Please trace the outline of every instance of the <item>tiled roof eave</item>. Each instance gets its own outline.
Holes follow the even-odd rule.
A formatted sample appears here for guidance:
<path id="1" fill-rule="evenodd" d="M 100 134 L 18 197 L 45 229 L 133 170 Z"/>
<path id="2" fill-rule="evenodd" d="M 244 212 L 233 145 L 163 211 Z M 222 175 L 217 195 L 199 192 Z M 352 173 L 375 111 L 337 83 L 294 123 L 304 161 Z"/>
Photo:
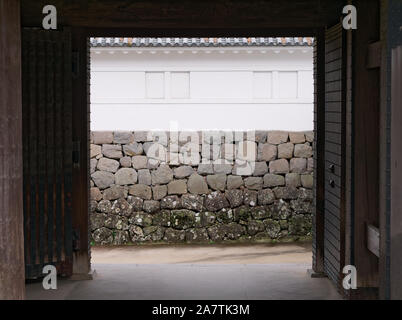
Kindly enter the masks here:
<path id="1" fill-rule="evenodd" d="M 109 38 L 99 37 L 97 38 L 91 38 L 90 43 L 91 47 L 134 47 L 159 48 L 180 47 L 184 48 L 189 47 L 256 47 L 287 47 L 291 46 L 298 47 L 307 47 L 312 46 L 314 42 L 314 38 L 304 38 L 300 37 L 294 38 L 285 37 L 273 38 Z"/>

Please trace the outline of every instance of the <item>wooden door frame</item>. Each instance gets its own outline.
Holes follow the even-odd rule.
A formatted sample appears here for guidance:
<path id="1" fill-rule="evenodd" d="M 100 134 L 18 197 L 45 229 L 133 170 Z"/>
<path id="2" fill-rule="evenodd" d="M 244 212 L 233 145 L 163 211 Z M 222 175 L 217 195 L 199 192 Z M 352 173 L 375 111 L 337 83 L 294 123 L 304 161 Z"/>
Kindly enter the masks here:
<path id="1" fill-rule="evenodd" d="M 90 247 L 88 243 L 89 211 L 89 191 L 90 187 L 89 170 L 89 147 L 90 143 L 89 130 L 90 117 L 89 100 L 88 66 L 87 64 L 88 58 L 87 54 L 89 37 L 102 37 L 106 36 L 113 37 L 131 37 L 136 36 L 159 37 L 168 36 L 173 37 L 213 36 L 238 37 L 251 35 L 259 37 L 298 35 L 315 37 L 318 45 L 317 64 L 317 81 L 316 86 L 317 94 L 315 120 L 315 144 L 319 150 L 315 169 L 317 194 L 315 208 L 316 212 L 322 212 L 316 215 L 316 242 L 315 246 L 316 254 L 312 263 L 314 272 L 322 274 L 324 270 L 324 207 L 325 160 L 322 152 L 325 141 L 325 108 L 321 107 L 325 101 L 325 36 L 323 28 L 290 29 L 280 30 L 274 28 L 260 29 L 248 28 L 240 30 L 234 30 L 230 28 L 214 29 L 161 29 L 115 28 L 108 29 L 102 28 L 72 28 L 72 40 L 73 54 L 79 52 L 79 75 L 73 81 L 73 131 L 73 141 L 80 141 L 80 166 L 75 168 L 73 174 L 73 227 L 79 238 L 74 255 L 73 269 L 75 274 L 87 274 L 90 270 Z"/>

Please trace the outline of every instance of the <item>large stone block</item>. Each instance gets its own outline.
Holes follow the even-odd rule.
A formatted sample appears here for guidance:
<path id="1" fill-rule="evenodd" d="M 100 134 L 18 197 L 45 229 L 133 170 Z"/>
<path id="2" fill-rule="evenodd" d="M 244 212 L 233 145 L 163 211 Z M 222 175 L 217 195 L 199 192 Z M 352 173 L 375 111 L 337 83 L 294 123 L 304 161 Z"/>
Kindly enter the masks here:
<path id="1" fill-rule="evenodd" d="M 200 148 L 198 144 L 196 144 L 189 142 L 180 148 L 179 159 L 179 163 L 194 166 L 199 164 L 200 162 Z"/>
<path id="2" fill-rule="evenodd" d="M 284 186 L 285 184 L 285 179 L 283 176 L 274 174 L 266 174 L 263 179 L 264 183 L 264 187 L 269 187 Z"/>
<path id="3" fill-rule="evenodd" d="M 94 173 L 95 172 L 98 161 L 99 160 L 94 159 L 90 159 L 90 174 Z"/>
<path id="4" fill-rule="evenodd" d="M 297 199 L 299 194 L 297 188 L 293 187 L 276 187 L 278 188 L 274 188 L 273 190 L 277 199 L 281 199 L 288 200 Z"/>
<path id="5" fill-rule="evenodd" d="M 268 132 L 267 142 L 271 144 L 275 144 L 276 145 L 280 144 L 285 143 L 288 141 L 288 132 L 278 131 L 270 131 L 272 132 Z"/>
<path id="6" fill-rule="evenodd" d="M 113 231 L 105 227 L 101 227 L 93 232 L 92 235 L 93 239 L 96 244 L 103 245 L 108 245 L 112 244 L 113 240 Z"/>
<path id="7" fill-rule="evenodd" d="M 98 131 L 94 131 L 93 134 L 93 143 L 101 145 L 102 144 L 108 144 L 113 143 L 113 132 Z"/>
<path id="8" fill-rule="evenodd" d="M 182 229 L 182 230 L 194 227 L 196 218 L 195 213 L 192 211 L 184 209 L 180 209 L 182 210 L 172 210 L 171 213 L 171 226 L 176 229 Z"/>
<path id="9" fill-rule="evenodd" d="M 159 226 L 167 227 L 171 226 L 171 221 L 170 211 L 168 210 L 162 210 L 157 212 L 152 215 L 153 220 L 153 224 Z"/>
<path id="10" fill-rule="evenodd" d="M 121 167 L 123 167 L 127 168 L 131 167 L 132 164 L 131 157 L 127 156 L 125 156 L 120 159 L 120 163 Z"/>
<path id="11" fill-rule="evenodd" d="M 148 185 L 137 184 L 132 186 L 129 189 L 129 194 L 130 194 L 145 200 L 150 200 L 152 197 L 152 192 L 151 187 L 147 186 Z"/>
<path id="12" fill-rule="evenodd" d="M 234 144 L 229 143 L 225 143 L 220 146 L 220 151 L 219 158 L 227 160 L 232 161 L 235 159 L 236 153 L 236 149 Z"/>
<path id="13" fill-rule="evenodd" d="M 254 169 L 253 176 L 262 176 L 268 172 L 268 167 L 266 162 L 264 161 L 260 162 L 255 162 L 254 165 Z"/>
<path id="14" fill-rule="evenodd" d="M 127 197 L 127 202 L 132 206 L 132 210 L 136 212 L 139 211 L 141 211 L 143 207 L 143 202 L 144 200 L 136 196 L 131 196 L 131 195 Z"/>
<path id="15" fill-rule="evenodd" d="M 310 143 L 313 143 L 314 139 L 314 133 L 313 131 L 309 131 L 304 133 L 305 135 L 306 141 Z"/>
<path id="16" fill-rule="evenodd" d="M 221 241 L 225 238 L 226 232 L 226 231 L 223 225 L 214 225 L 208 228 L 207 227 L 207 231 L 210 239 L 217 242 Z"/>
<path id="17" fill-rule="evenodd" d="M 293 157 L 294 145 L 293 143 L 289 142 L 290 143 L 286 143 L 278 145 L 278 158 L 283 159 L 290 159 Z"/>
<path id="18" fill-rule="evenodd" d="M 143 210 L 148 213 L 154 213 L 160 210 L 160 202 L 155 200 L 144 200 L 143 206 Z"/>
<path id="19" fill-rule="evenodd" d="M 277 146 L 272 144 L 266 143 L 265 144 L 261 143 L 258 146 L 258 160 L 261 161 L 272 161 L 276 159 L 278 150 L 277 151 Z"/>
<path id="20" fill-rule="evenodd" d="M 268 220 L 264 220 L 265 228 L 266 226 L 266 231 L 268 234 L 272 239 L 276 239 L 278 237 L 281 230 L 280 224 L 278 221 L 271 219 L 266 219 Z"/>
<path id="21" fill-rule="evenodd" d="M 165 185 L 157 185 L 152 187 L 153 199 L 156 200 L 160 200 L 166 196 L 167 194 L 167 186 Z"/>
<path id="22" fill-rule="evenodd" d="M 160 161 L 156 159 L 148 159 L 147 164 L 147 168 L 151 170 L 152 169 L 157 169 L 159 167 L 160 163 Z"/>
<path id="23" fill-rule="evenodd" d="M 253 220 L 249 222 L 247 226 L 247 231 L 250 236 L 254 236 L 256 234 L 265 230 L 265 224 L 261 221 L 259 221 Z"/>
<path id="24" fill-rule="evenodd" d="M 122 168 L 118 170 L 115 175 L 115 183 L 118 185 L 128 185 L 135 184 L 137 181 L 137 173 L 134 169 L 130 168 Z"/>
<path id="25" fill-rule="evenodd" d="M 111 209 L 111 213 L 114 214 L 123 216 L 127 217 L 131 216 L 131 214 L 133 210 L 133 205 L 131 205 L 128 201 L 123 198 L 119 198 L 113 202 Z"/>
<path id="26" fill-rule="evenodd" d="M 105 226 L 105 221 L 107 217 L 107 215 L 103 213 L 97 213 L 95 212 L 90 214 L 90 227 L 91 231 L 101 228 Z"/>
<path id="27" fill-rule="evenodd" d="M 199 212 L 202 211 L 203 207 L 204 198 L 202 196 L 193 194 L 184 194 L 181 198 L 181 203 L 183 208 L 186 209 L 195 211 Z"/>
<path id="28" fill-rule="evenodd" d="M 213 162 L 213 170 L 215 174 L 230 174 L 232 171 L 233 167 L 232 163 L 227 160 L 223 159 L 218 159 Z"/>
<path id="29" fill-rule="evenodd" d="M 170 195 L 168 196 L 167 196 L 162 199 L 160 204 L 162 209 L 179 209 L 182 207 L 180 199 L 177 195 Z"/>
<path id="30" fill-rule="evenodd" d="M 90 196 L 91 200 L 100 201 L 102 198 L 102 194 L 99 188 L 95 187 L 91 187 L 90 190 Z"/>
<path id="31" fill-rule="evenodd" d="M 91 176 L 91 177 L 95 184 L 99 189 L 105 189 L 115 183 L 115 178 L 113 174 L 113 173 L 105 171 L 95 171 Z"/>
<path id="32" fill-rule="evenodd" d="M 257 191 L 253 190 L 251 190 L 245 189 L 243 193 L 244 200 L 244 204 L 247 206 L 253 207 L 257 205 Z"/>
<path id="33" fill-rule="evenodd" d="M 225 195 L 229 202 L 231 208 L 235 208 L 241 206 L 243 203 L 243 194 L 242 190 L 237 189 L 233 189 L 231 190 L 227 190 L 225 191 Z"/>
<path id="34" fill-rule="evenodd" d="M 296 173 L 302 173 L 306 172 L 307 168 L 306 169 L 307 163 L 307 159 L 303 158 L 294 158 L 290 160 L 290 171 Z"/>
<path id="35" fill-rule="evenodd" d="M 255 142 L 251 141 L 240 141 L 237 146 L 236 149 L 236 160 L 250 161 L 252 162 L 257 160 L 257 145 Z"/>
<path id="36" fill-rule="evenodd" d="M 112 159 L 119 159 L 123 156 L 122 151 L 122 149 L 120 145 L 107 144 L 103 144 L 102 147 L 102 154 L 106 157 Z"/>
<path id="37" fill-rule="evenodd" d="M 187 184 L 185 179 L 180 179 L 182 180 L 174 180 L 168 183 L 167 188 L 168 186 L 168 194 L 172 195 L 177 194 L 175 195 L 183 194 L 187 193 Z"/>
<path id="38" fill-rule="evenodd" d="M 256 131 L 255 134 L 255 141 L 258 143 L 265 143 L 267 141 L 267 137 L 268 133 L 267 131 Z"/>
<path id="39" fill-rule="evenodd" d="M 210 188 L 214 190 L 217 190 L 224 191 L 226 186 L 226 175 L 224 174 L 217 174 L 215 175 L 208 175 L 207 178 L 207 182 Z"/>
<path id="40" fill-rule="evenodd" d="M 204 228 L 191 228 L 187 230 L 186 231 L 186 241 L 191 242 L 205 242 L 209 240 L 209 238 L 207 230 Z"/>
<path id="41" fill-rule="evenodd" d="M 111 213 L 111 207 L 112 205 L 110 201 L 108 200 L 100 200 L 98 204 L 96 210 L 99 212 L 107 214 Z"/>
<path id="42" fill-rule="evenodd" d="M 164 162 L 166 162 L 167 158 L 167 148 L 162 145 L 158 143 L 150 142 L 148 142 L 143 144 L 144 151 L 147 157 L 151 159 L 155 159 Z"/>
<path id="43" fill-rule="evenodd" d="M 126 195 L 125 189 L 120 186 L 118 186 L 114 185 L 109 188 L 104 190 L 103 193 L 103 199 L 108 200 L 114 200 L 120 198 L 124 198 Z"/>
<path id="44" fill-rule="evenodd" d="M 151 214 L 143 212 L 134 212 L 130 218 L 129 219 L 130 224 L 133 224 L 144 227 L 147 226 L 151 226 L 153 222 L 153 219 Z"/>
<path id="45" fill-rule="evenodd" d="M 153 141 L 158 143 L 166 147 L 168 146 L 169 137 L 168 136 L 168 132 L 164 131 L 154 131 L 150 134 L 152 134 L 152 137 Z"/>
<path id="46" fill-rule="evenodd" d="M 129 229 L 129 225 L 127 217 L 117 215 L 113 214 L 114 215 L 109 215 L 105 220 L 105 227 L 110 228 L 108 229 L 123 230 L 127 230 Z"/>
<path id="47" fill-rule="evenodd" d="M 202 158 L 204 159 L 211 160 L 215 160 L 219 158 L 220 150 L 221 146 L 216 144 L 212 145 L 204 143 L 203 145 L 202 143 L 201 154 Z"/>
<path id="48" fill-rule="evenodd" d="M 204 131 L 206 132 L 202 132 L 202 138 L 203 144 L 216 145 L 221 145 L 225 137 L 225 133 L 222 131 Z"/>
<path id="49" fill-rule="evenodd" d="M 308 158 L 307 161 L 307 172 L 312 173 L 314 170 L 314 159 L 312 158 Z"/>
<path id="50" fill-rule="evenodd" d="M 303 174 L 299 177 L 301 177 L 301 184 L 304 188 L 311 189 L 313 188 L 313 175 L 311 174 Z"/>
<path id="51" fill-rule="evenodd" d="M 163 240 L 169 243 L 176 243 L 183 242 L 185 239 L 185 230 L 176 230 L 171 228 L 167 228 L 165 231 L 164 237 Z"/>
<path id="52" fill-rule="evenodd" d="M 305 136 L 303 132 L 289 132 L 289 136 L 290 142 L 295 143 L 293 144 L 297 144 L 304 143 L 306 141 Z"/>
<path id="53" fill-rule="evenodd" d="M 286 186 L 289 187 L 298 187 L 301 185 L 300 174 L 298 173 L 288 173 L 285 178 L 286 182 Z"/>
<path id="54" fill-rule="evenodd" d="M 152 180 L 151 178 L 151 174 L 149 169 L 142 169 L 138 170 L 138 183 L 141 184 L 147 185 L 151 185 Z"/>
<path id="55" fill-rule="evenodd" d="M 117 144 L 128 144 L 133 142 L 134 140 L 134 136 L 132 132 L 126 131 L 115 131 L 114 133 L 114 137 L 113 142 Z"/>
<path id="56" fill-rule="evenodd" d="M 281 174 L 288 173 L 289 171 L 289 162 L 285 159 L 278 159 L 280 160 L 271 161 L 269 164 L 270 173 L 273 174 Z"/>
<path id="57" fill-rule="evenodd" d="M 258 191 L 258 204 L 261 205 L 268 205 L 273 203 L 275 199 L 275 195 L 273 191 L 270 189 L 265 189 Z"/>
<path id="58" fill-rule="evenodd" d="M 230 240 L 236 240 L 240 238 L 241 236 L 245 234 L 245 227 L 238 224 L 234 222 L 232 222 L 225 225 L 224 224 L 225 236 Z"/>
<path id="59" fill-rule="evenodd" d="M 313 152 L 312 151 L 312 147 L 306 144 L 296 144 L 295 147 L 294 152 L 294 156 L 300 158 L 308 158 L 312 157 Z"/>
<path id="60" fill-rule="evenodd" d="M 90 147 L 90 158 L 94 158 L 102 153 L 101 152 L 102 149 L 100 145 L 91 144 Z"/>
<path id="61" fill-rule="evenodd" d="M 254 162 L 249 162 L 241 160 L 236 160 L 232 170 L 232 174 L 234 175 L 241 176 L 250 176 L 253 174 L 255 167 Z"/>
<path id="62" fill-rule="evenodd" d="M 233 189 L 237 189 L 241 187 L 243 184 L 243 180 L 241 176 L 240 176 L 231 175 L 227 176 L 227 189 L 229 190 Z"/>
<path id="63" fill-rule="evenodd" d="M 192 174 L 194 173 L 194 169 L 190 166 L 181 166 L 179 167 L 174 169 L 174 176 L 179 179 L 182 179 L 188 177 Z"/>
<path id="64" fill-rule="evenodd" d="M 134 142 L 132 143 L 123 145 L 123 151 L 126 156 L 134 156 L 141 155 L 143 152 L 143 147 L 141 143 Z"/>
<path id="65" fill-rule="evenodd" d="M 163 238 L 165 229 L 159 226 L 150 226 L 148 227 L 144 227 L 143 230 L 146 242 L 147 241 L 161 241 Z"/>
<path id="66" fill-rule="evenodd" d="M 105 158 L 101 158 L 98 160 L 97 169 L 101 171 L 105 171 L 113 173 L 115 173 L 118 169 L 120 165 L 118 161 L 111 159 Z"/>
<path id="67" fill-rule="evenodd" d="M 131 162 L 132 160 L 132 164 L 133 168 L 138 170 L 141 169 L 145 169 L 147 168 L 147 164 L 148 160 L 146 156 L 136 155 L 138 156 L 133 156 Z"/>
<path id="68" fill-rule="evenodd" d="M 132 241 L 133 242 L 139 242 L 144 240 L 144 234 L 142 228 L 136 225 L 132 224 L 129 228 L 129 234 Z"/>
<path id="69" fill-rule="evenodd" d="M 152 183 L 153 185 L 162 184 L 166 184 L 173 180 L 173 172 L 168 165 L 160 165 L 159 168 L 153 171 L 152 172 L 151 177 L 152 175 Z"/>
<path id="70" fill-rule="evenodd" d="M 152 133 L 148 131 L 135 131 L 134 134 L 134 140 L 137 142 L 146 142 L 153 141 Z"/>
<path id="71" fill-rule="evenodd" d="M 224 194 L 218 191 L 216 191 L 209 194 L 208 195 L 205 200 L 205 206 L 206 210 L 214 212 L 220 210 L 229 206 L 229 204 Z"/>
<path id="72" fill-rule="evenodd" d="M 195 173 L 191 175 L 188 180 L 188 189 L 190 193 L 197 194 L 207 194 L 208 192 L 208 186 L 204 178 L 201 176 Z"/>
<path id="73" fill-rule="evenodd" d="M 202 175 L 213 174 L 214 172 L 213 166 L 212 162 L 210 163 L 200 163 L 197 170 L 198 174 Z"/>
<path id="74" fill-rule="evenodd" d="M 268 218 L 272 216 L 272 213 L 269 207 L 265 205 L 263 206 L 262 206 L 250 208 L 250 214 L 252 217 L 252 218 L 257 220 L 264 219 Z"/>
<path id="75" fill-rule="evenodd" d="M 244 181 L 245 187 L 252 190 L 258 190 L 262 189 L 263 185 L 263 179 L 260 177 L 247 177 L 249 178 L 245 178 Z"/>

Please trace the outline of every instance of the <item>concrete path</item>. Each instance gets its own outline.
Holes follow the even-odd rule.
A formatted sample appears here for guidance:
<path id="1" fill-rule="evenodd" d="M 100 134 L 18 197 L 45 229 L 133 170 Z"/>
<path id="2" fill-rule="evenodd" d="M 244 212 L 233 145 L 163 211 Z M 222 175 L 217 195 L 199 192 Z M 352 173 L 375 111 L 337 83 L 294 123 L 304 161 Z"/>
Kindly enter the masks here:
<path id="1" fill-rule="evenodd" d="M 33 299 L 178 299 L 227 299 L 231 300 L 250 299 L 339 299 L 340 297 L 328 279 L 313 279 L 308 276 L 307 269 L 311 267 L 311 254 L 308 250 L 309 246 L 280 246 L 247 246 L 179 246 L 114 248 L 111 250 L 95 248 L 93 252 L 93 267 L 96 271 L 94 280 L 84 281 L 58 280 L 58 290 L 43 291 L 41 281 L 27 285 L 27 299 Z M 218 252 L 222 254 L 219 260 Z M 258 264 L 254 261 L 264 261 Z M 301 261 L 303 256 L 306 261 Z M 281 255 L 284 261 L 280 261 Z"/>
<path id="2" fill-rule="evenodd" d="M 300 243 L 296 244 L 259 244 L 203 245 L 152 245 L 112 247 L 96 247 L 92 248 L 92 263 L 99 264 L 119 263 L 126 264 L 182 264 L 194 263 L 209 264 L 257 264 L 286 263 L 311 263 L 312 259 L 312 254 L 311 243 Z"/>

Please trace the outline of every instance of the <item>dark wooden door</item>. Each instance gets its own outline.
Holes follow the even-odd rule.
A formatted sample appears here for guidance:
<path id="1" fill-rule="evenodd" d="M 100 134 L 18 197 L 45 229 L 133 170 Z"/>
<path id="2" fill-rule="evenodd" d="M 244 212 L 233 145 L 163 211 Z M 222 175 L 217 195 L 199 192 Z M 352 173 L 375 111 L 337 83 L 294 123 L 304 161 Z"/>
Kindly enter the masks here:
<path id="1" fill-rule="evenodd" d="M 71 38 L 69 31 L 48 31 L 36 29 L 24 29 L 22 35 L 23 144 L 24 215 L 25 261 L 26 278 L 33 278 L 42 276 L 43 265 L 51 264 L 56 266 L 60 275 L 72 275 L 72 98 L 71 89 L 72 85 Z"/>
<path id="2" fill-rule="evenodd" d="M 330 279 L 334 281 L 337 285 L 341 285 L 341 276 L 344 265 L 345 257 L 345 218 L 345 152 L 346 148 L 345 131 L 346 126 L 345 99 L 346 92 L 345 81 L 345 66 L 346 60 L 345 54 L 346 50 L 345 33 L 340 23 L 326 30 L 325 37 L 325 145 L 324 149 L 325 165 L 325 180 L 324 213 L 325 217 L 324 224 L 324 270 Z"/>

